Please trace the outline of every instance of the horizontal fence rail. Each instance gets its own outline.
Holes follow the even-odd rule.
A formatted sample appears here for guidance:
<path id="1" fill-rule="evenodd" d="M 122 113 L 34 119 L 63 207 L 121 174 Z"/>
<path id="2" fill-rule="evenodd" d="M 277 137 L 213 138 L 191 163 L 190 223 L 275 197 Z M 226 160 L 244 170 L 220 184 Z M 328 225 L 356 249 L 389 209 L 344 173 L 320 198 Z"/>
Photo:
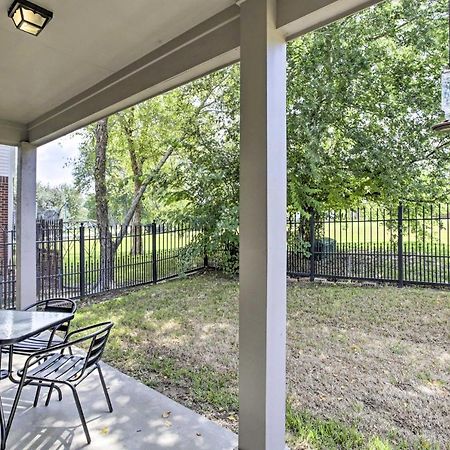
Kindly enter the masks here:
<path id="1" fill-rule="evenodd" d="M 37 258 L 37 290 L 38 300 L 59 296 L 77 298 L 117 289 L 158 282 L 204 268 L 207 259 L 195 249 L 203 230 L 190 224 L 153 224 L 126 227 L 114 226 L 101 230 L 97 225 L 87 224 L 69 224 L 62 221 L 41 221 L 37 223 L 36 234 Z M 16 238 L 15 231 L 4 231 L 0 235 L 0 255 L 1 259 L 0 282 L 1 308 L 13 308 L 15 303 L 16 267 Z"/>
<path id="2" fill-rule="evenodd" d="M 406 284 L 417 284 L 437 286 L 448 286 L 450 282 L 450 205 L 405 205 L 401 204 L 394 208 L 360 208 L 355 210 L 331 211 L 320 214 L 313 212 L 307 215 L 295 214 L 288 219 L 288 275 L 298 277 L 308 277 L 312 280 L 318 277 L 336 280 L 340 279 L 363 280 L 396 283 L 401 287 Z"/>

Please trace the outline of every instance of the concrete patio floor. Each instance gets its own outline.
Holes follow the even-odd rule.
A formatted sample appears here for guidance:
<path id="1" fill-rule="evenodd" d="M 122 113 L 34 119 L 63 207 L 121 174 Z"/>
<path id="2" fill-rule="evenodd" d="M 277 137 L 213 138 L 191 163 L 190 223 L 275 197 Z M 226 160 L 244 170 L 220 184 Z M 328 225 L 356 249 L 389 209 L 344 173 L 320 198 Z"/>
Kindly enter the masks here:
<path id="1" fill-rule="evenodd" d="M 87 445 L 71 392 L 63 387 L 63 401 L 57 401 L 57 395 L 53 396 L 49 407 L 44 406 L 46 393 L 43 388 L 38 407 L 32 408 L 35 388 L 26 386 L 11 431 L 7 446 L 7 450 L 61 450 L 65 449 L 114 450 L 128 449 L 133 450 L 201 449 L 206 450 L 231 450 L 237 447 L 237 436 L 229 430 L 225 429 L 107 365 L 101 364 L 113 403 L 114 412 L 109 414 L 98 377 L 95 373 L 82 382 L 78 389 L 93 443 Z M 4 380 L 0 382 L 0 393 L 6 414 L 8 414 L 17 387 L 8 381 Z M 15 356 L 15 366 L 19 366 L 23 359 Z"/>

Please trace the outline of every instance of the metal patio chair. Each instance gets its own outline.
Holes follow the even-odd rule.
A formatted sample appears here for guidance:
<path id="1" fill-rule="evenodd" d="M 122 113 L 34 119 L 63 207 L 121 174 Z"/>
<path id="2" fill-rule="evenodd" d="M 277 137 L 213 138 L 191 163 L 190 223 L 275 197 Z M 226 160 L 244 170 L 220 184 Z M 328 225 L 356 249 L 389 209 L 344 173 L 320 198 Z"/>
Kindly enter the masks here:
<path id="1" fill-rule="evenodd" d="M 50 330 L 31 337 L 13 346 L 12 353 L 23 355 L 29 355 L 37 351 L 43 350 L 50 347 L 54 343 L 53 340 L 57 331 L 62 333 L 62 338 L 64 341 L 69 331 L 70 321 L 67 322 L 55 328 Z M 76 303 L 72 300 L 65 298 L 53 298 L 37 302 L 25 308 L 25 311 L 35 310 L 38 311 L 52 312 L 69 313 L 75 314 L 77 307 Z"/>
<path id="2" fill-rule="evenodd" d="M 10 420 L 11 424 L 15 414 L 23 388 L 28 385 L 37 385 L 44 387 L 50 387 L 46 403 L 47 407 L 53 388 L 64 385 L 71 389 L 85 434 L 88 444 L 91 440 L 86 422 L 76 387 L 91 374 L 97 370 L 110 413 L 114 410 L 107 389 L 101 368 L 99 364 L 111 330 L 113 323 L 105 322 L 75 330 L 67 334 L 65 342 L 37 352 L 28 357 L 23 368 L 17 373 L 20 378 L 17 394 L 12 406 Z M 64 354 L 64 351 L 83 344 L 88 346 L 87 354 L 82 356 L 71 354 Z"/>
<path id="3" fill-rule="evenodd" d="M 68 333 L 70 325 L 70 320 L 59 326 L 31 337 L 12 346 L 12 354 L 16 354 L 28 356 L 38 351 L 46 349 L 54 344 L 55 333 L 58 331 L 62 333 L 61 337 L 64 341 Z M 37 311 L 68 313 L 75 314 L 77 307 L 76 303 L 72 300 L 65 298 L 53 298 L 41 301 L 32 304 L 23 310 L 28 311 L 34 310 Z M 19 381 L 13 378 L 13 362 L 10 356 L 8 363 L 8 368 L 7 372 L 11 381 L 16 383 Z M 39 385 L 35 396 L 34 405 L 36 407 L 40 392 Z M 3 347 L 2 352 L 11 354 L 9 348 Z M 62 398 L 62 394 L 59 388 L 57 390 L 60 401 Z M 51 399 L 48 396 L 48 401 Z"/>

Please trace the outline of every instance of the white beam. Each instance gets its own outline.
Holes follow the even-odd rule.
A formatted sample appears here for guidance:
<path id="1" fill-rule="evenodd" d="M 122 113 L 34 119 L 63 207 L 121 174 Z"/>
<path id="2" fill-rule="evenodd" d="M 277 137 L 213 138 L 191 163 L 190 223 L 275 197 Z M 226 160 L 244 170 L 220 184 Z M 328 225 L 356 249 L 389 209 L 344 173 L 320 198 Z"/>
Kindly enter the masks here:
<path id="1" fill-rule="evenodd" d="M 275 26 L 276 0 L 246 0 L 241 6 L 241 124 L 240 195 L 240 323 L 239 327 L 240 371 L 240 406 L 239 449 L 244 450 L 280 450 L 285 448 L 285 376 L 286 314 L 286 98 L 286 42 Z"/>
<path id="2" fill-rule="evenodd" d="M 277 5 L 277 25 L 288 41 L 294 38 L 324 26 L 339 19 L 347 16 L 380 2 L 384 0 L 301 0 L 278 0 Z"/>
<path id="3" fill-rule="evenodd" d="M 18 151 L 17 184 L 16 243 L 16 309 L 23 309 L 36 301 L 36 147 L 27 142 L 21 142 Z"/>

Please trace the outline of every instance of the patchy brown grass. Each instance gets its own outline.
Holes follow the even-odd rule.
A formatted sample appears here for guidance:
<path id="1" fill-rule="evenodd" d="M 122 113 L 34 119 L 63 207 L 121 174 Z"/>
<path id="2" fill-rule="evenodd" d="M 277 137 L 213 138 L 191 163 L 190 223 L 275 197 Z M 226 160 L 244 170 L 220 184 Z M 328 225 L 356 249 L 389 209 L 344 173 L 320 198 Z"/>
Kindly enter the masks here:
<path id="1" fill-rule="evenodd" d="M 450 293 L 443 291 L 406 288 L 402 290 L 392 287 L 363 287 L 352 285 L 327 285 L 293 282 L 288 286 L 288 428 L 290 443 L 293 448 L 361 448 L 384 449 L 392 448 L 445 449 L 450 441 L 449 407 L 450 395 L 450 368 L 449 337 Z M 76 326 L 109 318 L 116 323 L 105 359 L 114 366 L 180 402 L 235 430 L 238 422 L 237 372 L 238 358 L 238 282 L 209 273 L 119 294 L 116 298 L 98 300 L 81 308 L 76 320 Z"/>

